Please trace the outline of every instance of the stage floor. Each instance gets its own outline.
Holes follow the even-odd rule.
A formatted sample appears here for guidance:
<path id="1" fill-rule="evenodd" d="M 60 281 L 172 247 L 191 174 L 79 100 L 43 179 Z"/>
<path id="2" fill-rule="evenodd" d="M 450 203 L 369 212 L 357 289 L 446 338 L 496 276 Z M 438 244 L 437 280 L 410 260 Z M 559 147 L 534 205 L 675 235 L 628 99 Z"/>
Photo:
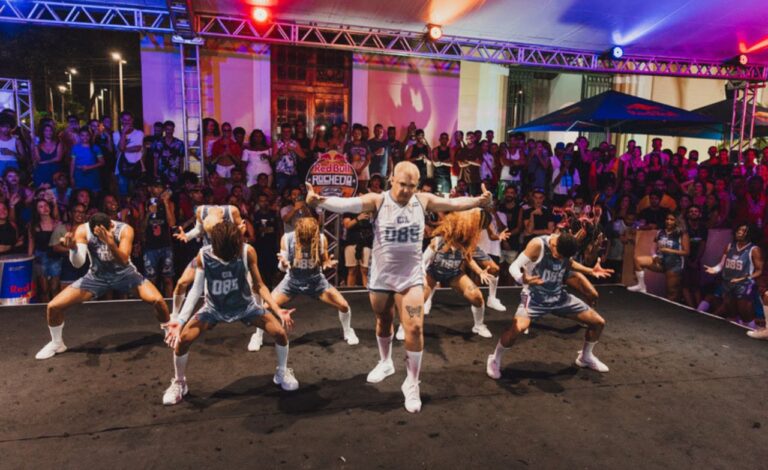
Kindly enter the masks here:
<path id="1" fill-rule="evenodd" d="M 612 371 L 605 375 L 572 366 L 582 342 L 583 329 L 574 323 L 553 317 L 544 319 L 506 355 L 502 380 L 496 382 L 485 376 L 485 361 L 519 301 L 519 289 L 499 289 L 508 312 L 489 311 L 487 322 L 495 337 L 487 340 L 468 333 L 472 323 L 469 307 L 451 291 L 439 291 L 425 327 L 426 349 L 422 372 L 423 411 L 413 416 L 405 411 L 400 386 L 405 374 L 402 342 L 393 350 L 397 373 L 378 385 L 365 384 L 365 376 L 378 358 L 367 294 L 348 293 L 360 345 L 348 346 L 341 338 L 336 311 L 309 300 L 299 300 L 289 362 L 301 384 L 298 392 L 284 393 L 271 383 L 275 360 L 271 339 L 258 354 L 245 351 L 251 331 L 239 324 L 219 326 L 192 348 L 188 369 L 189 397 L 176 407 L 163 407 L 160 398 L 172 374 L 171 352 L 164 346 L 149 306 L 134 301 L 91 303 L 72 310 L 63 335 L 70 351 L 46 361 L 36 361 L 33 354 L 49 340 L 42 306 L 0 308 L 0 468 L 176 468 L 240 466 L 247 468 L 597 468 L 764 468 L 768 452 L 768 343 L 749 339 L 741 328 L 620 287 L 601 287 L 599 310 L 609 323 L 596 352 Z"/>

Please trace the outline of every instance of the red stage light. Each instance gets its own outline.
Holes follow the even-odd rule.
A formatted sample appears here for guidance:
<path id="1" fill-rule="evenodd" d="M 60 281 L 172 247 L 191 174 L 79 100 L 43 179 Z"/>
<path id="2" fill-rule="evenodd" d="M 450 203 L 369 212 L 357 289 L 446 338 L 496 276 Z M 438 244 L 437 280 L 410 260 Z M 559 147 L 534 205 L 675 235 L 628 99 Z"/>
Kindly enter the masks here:
<path id="1" fill-rule="evenodd" d="M 269 16 L 269 13 L 267 9 L 263 7 L 254 7 L 252 11 L 252 16 L 255 21 L 261 23 L 266 22 Z"/>
<path id="2" fill-rule="evenodd" d="M 744 66 L 747 65 L 749 60 L 747 55 L 745 54 L 740 54 L 738 57 L 739 64 Z"/>

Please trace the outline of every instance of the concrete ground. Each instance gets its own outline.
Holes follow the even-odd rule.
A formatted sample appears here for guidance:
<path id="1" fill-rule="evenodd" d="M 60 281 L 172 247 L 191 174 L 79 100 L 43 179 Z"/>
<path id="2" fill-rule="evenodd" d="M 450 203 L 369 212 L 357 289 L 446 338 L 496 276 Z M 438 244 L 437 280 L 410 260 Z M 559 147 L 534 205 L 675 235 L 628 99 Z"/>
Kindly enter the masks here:
<path id="1" fill-rule="evenodd" d="M 485 375 L 485 362 L 519 301 L 519 289 L 500 289 L 507 313 L 489 311 L 487 322 L 495 338 L 483 339 L 469 333 L 472 322 L 469 307 L 454 292 L 439 290 L 425 327 L 426 349 L 422 372 L 423 411 L 415 416 L 404 411 L 400 385 L 405 375 L 403 344 L 395 345 L 396 374 L 376 386 L 365 383 L 365 376 L 378 358 L 367 294 L 348 293 L 360 345 L 348 346 L 342 339 L 336 311 L 307 299 L 295 302 L 297 327 L 291 337 L 290 364 L 300 382 L 300 390 L 286 394 L 270 382 L 276 361 L 271 339 L 257 354 L 245 351 L 251 331 L 239 324 L 219 326 L 192 348 L 188 369 L 189 397 L 176 407 L 163 407 L 160 398 L 172 375 L 171 351 L 165 347 L 149 306 L 134 301 L 90 303 L 69 311 L 63 336 L 70 351 L 45 361 L 36 361 L 33 354 L 49 340 L 42 306 L 0 308 L 0 468 L 381 468 L 765 468 L 768 457 L 768 373 L 768 343 L 750 340 L 740 328 L 619 287 L 601 287 L 599 310 L 609 322 L 596 353 L 612 370 L 605 375 L 572 366 L 585 330 L 570 321 L 553 317 L 542 320 L 505 357 L 502 380 L 494 382 Z"/>

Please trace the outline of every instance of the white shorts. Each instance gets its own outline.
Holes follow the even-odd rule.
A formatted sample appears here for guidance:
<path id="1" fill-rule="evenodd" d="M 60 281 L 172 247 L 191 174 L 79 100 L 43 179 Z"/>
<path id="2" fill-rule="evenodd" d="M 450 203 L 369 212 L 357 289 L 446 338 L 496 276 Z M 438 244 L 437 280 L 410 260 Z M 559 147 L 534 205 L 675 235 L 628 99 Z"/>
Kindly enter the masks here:
<path id="1" fill-rule="evenodd" d="M 401 293 L 412 287 L 424 285 L 424 275 L 422 267 L 420 263 L 415 263 L 411 266 L 396 265 L 394 266 L 380 265 L 376 263 L 374 257 L 371 261 L 369 273 L 368 286 L 368 290 L 376 292 Z"/>
<path id="2" fill-rule="evenodd" d="M 365 268 L 369 268 L 369 263 L 371 251 L 371 248 L 367 247 L 363 247 L 362 251 L 362 255 L 360 260 L 356 259 L 356 245 L 349 245 L 344 248 L 345 266 L 348 267 L 355 267 L 359 265 Z"/>

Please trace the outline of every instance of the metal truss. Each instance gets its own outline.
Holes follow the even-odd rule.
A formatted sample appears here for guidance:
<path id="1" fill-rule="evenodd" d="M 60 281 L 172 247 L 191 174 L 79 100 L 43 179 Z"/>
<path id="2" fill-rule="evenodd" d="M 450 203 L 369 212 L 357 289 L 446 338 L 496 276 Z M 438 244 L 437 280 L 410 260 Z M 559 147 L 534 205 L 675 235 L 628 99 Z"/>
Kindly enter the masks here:
<path id="1" fill-rule="evenodd" d="M 745 66 L 690 59 L 677 59 L 654 57 L 625 56 L 622 60 L 612 60 L 599 53 L 579 51 L 543 46 L 522 45 L 501 41 L 445 36 L 437 41 L 428 41 L 424 32 L 387 31 L 360 27 L 294 23 L 277 21 L 261 25 L 255 24 L 247 18 L 205 13 L 198 13 L 196 17 L 198 34 L 207 37 L 216 37 L 339 49 L 395 55 L 412 56 L 445 60 L 462 60 L 495 63 L 505 65 L 600 73 L 653 75 L 760 81 L 768 80 L 768 66 L 751 64 Z"/>
<path id="2" fill-rule="evenodd" d="M 70 26 L 146 32 L 169 33 L 173 32 L 169 11 L 164 9 L 110 5 L 106 2 L 100 5 L 88 3 L 48 1 L 26 1 L 0 0 L 0 22 L 15 22 L 54 26 Z"/>
<path id="3" fill-rule="evenodd" d="M 17 116 L 19 126 L 27 132 L 30 136 L 34 136 L 34 107 L 32 91 L 32 85 L 30 80 L 10 78 L 0 78 L 0 92 L 13 93 L 13 100 L 14 110 Z"/>
<path id="4" fill-rule="evenodd" d="M 766 83 L 733 82 L 729 82 L 727 87 L 733 90 L 733 101 L 732 116 L 729 135 L 729 148 L 732 154 L 737 153 L 739 163 L 743 162 L 743 154 L 751 147 L 754 134 L 754 126 L 756 107 L 758 99 L 758 91 L 766 87 Z"/>
<path id="5" fill-rule="evenodd" d="M 330 255 L 340 263 L 344 261 L 341 257 L 341 215 L 323 210 L 321 216 L 322 232 L 325 236 L 328 244 L 327 249 Z M 326 276 L 328 281 L 335 286 L 339 286 L 341 280 L 339 275 L 338 265 L 334 269 L 327 271 Z"/>

